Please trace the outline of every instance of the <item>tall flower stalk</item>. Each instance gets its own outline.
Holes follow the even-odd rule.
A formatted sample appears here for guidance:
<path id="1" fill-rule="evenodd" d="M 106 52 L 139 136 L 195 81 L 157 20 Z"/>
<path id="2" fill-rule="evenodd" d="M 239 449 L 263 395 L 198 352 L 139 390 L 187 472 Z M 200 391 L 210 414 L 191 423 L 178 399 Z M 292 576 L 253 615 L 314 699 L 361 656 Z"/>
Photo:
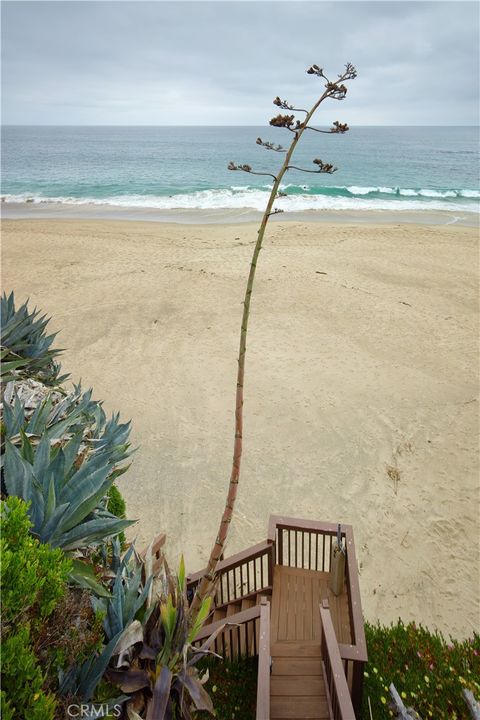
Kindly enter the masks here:
<path id="1" fill-rule="evenodd" d="M 235 413 L 235 427 L 233 459 L 227 498 L 217 535 L 203 578 L 198 585 L 192 606 L 193 613 L 198 612 L 204 598 L 211 593 L 214 585 L 216 567 L 223 554 L 236 499 L 240 474 L 243 440 L 243 416 L 246 345 L 251 301 L 257 265 L 268 222 L 271 216 L 284 211 L 274 207 L 274 201 L 287 195 L 279 191 L 280 185 L 286 172 L 291 169 L 312 173 L 331 174 L 338 168 L 317 158 L 312 161 L 317 168 L 310 170 L 291 165 L 292 156 L 303 134 L 307 130 L 329 134 L 342 134 L 349 130 L 348 125 L 335 121 L 329 130 L 322 130 L 308 124 L 322 103 L 328 99 L 343 100 L 348 92 L 344 82 L 355 78 L 357 74 L 355 67 L 348 62 L 343 72 L 333 81 L 329 80 L 318 65 L 312 65 L 306 72 L 326 81 L 324 91 L 309 111 L 296 108 L 277 96 L 273 103 L 280 108 L 293 114 L 280 114 L 270 120 L 270 126 L 286 129 L 294 135 L 288 150 L 274 143 L 257 138 L 257 143 L 266 149 L 285 154 L 285 159 L 277 174 L 266 172 L 256 172 L 247 164 L 240 165 L 230 162 L 228 169 L 258 175 L 272 176 L 273 184 L 260 226 L 252 258 L 246 287 L 241 325 L 238 361 Z M 304 119 L 298 120 L 293 113 L 305 113 Z"/>

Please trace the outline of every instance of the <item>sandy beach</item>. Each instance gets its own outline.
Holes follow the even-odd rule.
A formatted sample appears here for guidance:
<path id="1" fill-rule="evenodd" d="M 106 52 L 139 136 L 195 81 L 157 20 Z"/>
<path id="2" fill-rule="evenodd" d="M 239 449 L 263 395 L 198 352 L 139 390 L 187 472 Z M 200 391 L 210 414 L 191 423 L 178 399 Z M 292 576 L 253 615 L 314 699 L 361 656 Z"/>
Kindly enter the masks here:
<path id="1" fill-rule="evenodd" d="M 270 512 L 354 524 L 364 611 L 367 620 L 413 619 L 457 637 L 469 636 L 479 623 L 478 330 L 478 231 L 458 226 L 291 223 L 272 223 L 258 267 L 247 354 L 244 461 L 228 555 L 264 538 Z M 134 533 L 140 546 L 161 530 L 168 534 L 168 555 L 174 565 L 183 550 L 189 570 L 199 570 L 208 555 L 222 510 L 231 462 L 236 358 L 244 285 L 257 225 L 186 225 L 133 221 L 28 219 L 3 221 L 3 287 L 51 314 L 58 346 L 65 348 L 62 367 L 104 401 L 107 411 L 120 410 L 123 420 L 132 419 L 132 442 L 137 448 L 130 471 L 119 480 L 131 517 L 140 519 Z"/>

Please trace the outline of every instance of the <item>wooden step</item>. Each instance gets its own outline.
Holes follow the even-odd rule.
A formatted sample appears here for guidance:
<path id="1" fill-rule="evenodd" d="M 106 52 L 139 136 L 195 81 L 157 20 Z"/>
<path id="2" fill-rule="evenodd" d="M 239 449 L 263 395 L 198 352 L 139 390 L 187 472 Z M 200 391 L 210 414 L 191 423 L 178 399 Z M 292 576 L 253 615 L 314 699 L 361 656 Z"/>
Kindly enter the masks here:
<path id="1" fill-rule="evenodd" d="M 291 641 L 285 642 L 276 642 L 271 644 L 271 657 L 321 657 L 321 648 L 320 643 L 313 641 L 305 641 L 301 642 Z"/>
<path id="2" fill-rule="evenodd" d="M 287 676 L 323 676 L 320 658 L 286 657 L 272 657 L 272 675 Z"/>
<path id="3" fill-rule="evenodd" d="M 329 720 L 330 717 L 328 707 L 328 703 L 326 697 L 295 697 L 273 696 L 270 702 L 270 717 L 274 720 L 278 720 L 286 718 L 291 720 L 300 718 L 303 720 L 315 719 L 316 720 Z"/>
<path id="4" fill-rule="evenodd" d="M 289 677 L 274 674 L 271 678 L 270 687 L 271 696 L 285 696 L 289 697 L 304 696 L 319 696 L 326 697 L 323 675 L 309 676 L 310 675 Z"/>

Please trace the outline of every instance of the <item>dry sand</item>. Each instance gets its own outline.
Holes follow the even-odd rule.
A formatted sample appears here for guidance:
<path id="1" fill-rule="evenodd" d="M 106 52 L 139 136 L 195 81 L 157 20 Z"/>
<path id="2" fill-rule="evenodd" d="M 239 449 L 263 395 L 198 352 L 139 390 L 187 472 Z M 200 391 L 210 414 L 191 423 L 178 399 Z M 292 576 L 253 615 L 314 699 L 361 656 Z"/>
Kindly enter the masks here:
<path id="1" fill-rule="evenodd" d="M 367 619 L 413 619 L 461 637 L 479 626 L 478 336 L 477 231 L 465 227 L 333 225 L 279 222 L 272 225 L 259 264 L 247 353 L 244 459 L 240 489 L 228 550 L 232 553 L 264 538 L 269 512 L 354 524 L 364 609 Z M 52 326 L 60 332 L 57 345 L 65 347 L 63 368 L 95 390 L 95 396 L 133 422 L 132 440 L 139 447 L 131 469 L 120 481 L 132 517 L 140 518 L 136 533 L 142 545 L 158 531 L 167 531 L 172 563 L 183 549 L 190 570 L 200 569 L 207 556 L 223 506 L 231 460 L 237 340 L 245 280 L 256 231 L 255 225 L 188 226 L 141 222 L 50 220 L 5 221 L 3 227 L 4 289 L 14 288 L 18 302 L 26 297 L 53 316 Z"/>

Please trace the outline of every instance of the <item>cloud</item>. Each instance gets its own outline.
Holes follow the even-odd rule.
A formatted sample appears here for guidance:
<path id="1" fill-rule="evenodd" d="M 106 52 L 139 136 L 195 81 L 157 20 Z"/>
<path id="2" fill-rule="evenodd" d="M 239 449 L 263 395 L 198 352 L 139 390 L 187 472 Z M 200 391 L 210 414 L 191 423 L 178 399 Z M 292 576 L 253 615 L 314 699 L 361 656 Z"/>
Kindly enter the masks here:
<path id="1" fill-rule="evenodd" d="M 295 102 L 309 103 L 318 91 L 318 82 L 303 72 L 311 62 L 318 62 L 334 75 L 350 60 L 358 66 L 359 76 L 351 87 L 347 105 L 334 110 L 351 124 L 476 124 L 478 120 L 478 5 L 473 2 L 164 2 L 45 2 L 38 0 L 34 2 L 2 2 L 2 56 L 3 122 L 13 124 L 263 124 L 270 116 L 272 99 L 277 93 Z"/>

